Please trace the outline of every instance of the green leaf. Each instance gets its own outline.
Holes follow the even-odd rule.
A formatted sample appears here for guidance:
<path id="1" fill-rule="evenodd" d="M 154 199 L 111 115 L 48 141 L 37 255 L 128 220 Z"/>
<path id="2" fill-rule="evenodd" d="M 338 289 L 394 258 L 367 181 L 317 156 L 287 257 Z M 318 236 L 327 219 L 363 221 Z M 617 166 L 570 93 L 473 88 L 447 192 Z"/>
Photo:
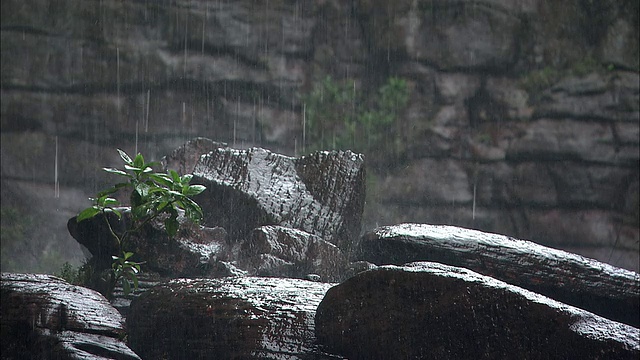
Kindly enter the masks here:
<path id="1" fill-rule="evenodd" d="M 181 183 L 181 180 L 179 175 L 175 170 L 171 170 L 171 168 L 168 172 L 172 179 L 174 183 Z"/>
<path id="2" fill-rule="evenodd" d="M 125 260 L 129 259 L 132 255 L 133 256 L 134 253 L 132 252 L 125 252 L 123 253 L 124 257 L 123 255 L 124 260 Z"/>
<path id="3" fill-rule="evenodd" d="M 115 174 L 128 177 L 130 178 L 133 176 L 123 171 L 118 169 L 112 168 L 103 168 L 103 170 L 109 173 Z M 125 167 L 127 166 L 126 164 Z"/>
<path id="4" fill-rule="evenodd" d="M 133 166 L 141 169 L 146 167 L 144 161 L 142 154 L 138 153 L 135 157 L 134 161 L 133 162 Z"/>
<path id="5" fill-rule="evenodd" d="M 119 201 L 116 199 L 109 197 L 108 197 L 104 199 L 103 204 L 105 207 L 109 207 L 116 206 L 120 205 Z"/>
<path id="6" fill-rule="evenodd" d="M 165 174 L 160 174 L 154 173 L 149 175 L 149 179 L 150 178 L 157 183 L 164 186 L 171 188 L 173 187 L 173 180 L 169 176 Z"/>
<path id="7" fill-rule="evenodd" d="M 192 179 L 193 177 L 193 175 L 191 174 L 185 174 L 185 175 L 181 177 L 181 181 L 180 181 L 182 185 L 188 185 Z"/>
<path id="8" fill-rule="evenodd" d="M 179 228 L 179 223 L 175 217 L 171 216 L 171 217 L 166 219 L 165 222 L 165 228 L 169 236 L 172 238 L 177 234 L 178 226 Z"/>
<path id="9" fill-rule="evenodd" d="M 125 296 L 129 295 L 131 292 L 131 287 L 129 281 L 124 277 L 122 277 L 122 281 L 123 291 Z"/>
<path id="10" fill-rule="evenodd" d="M 138 279 L 136 275 L 132 275 L 132 279 L 134 284 L 134 289 L 136 289 L 136 291 L 139 287 Z"/>
<path id="11" fill-rule="evenodd" d="M 117 149 L 118 152 L 123 161 L 127 164 L 133 165 L 133 162 L 129 156 L 123 150 L 119 149 Z"/>
<path id="12" fill-rule="evenodd" d="M 203 185 L 191 185 L 184 191 L 184 195 L 188 196 L 192 196 L 197 195 L 203 192 L 207 188 Z"/>
<path id="13" fill-rule="evenodd" d="M 117 210 L 112 208 L 107 208 L 109 209 L 105 209 L 105 212 L 111 212 L 116 214 L 119 219 L 122 219 L 122 215 L 120 211 Z"/>
<path id="14" fill-rule="evenodd" d="M 98 208 L 94 206 L 87 208 L 80 212 L 77 217 L 76 220 L 78 222 L 91 218 L 98 214 L 101 210 Z"/>
<path id="15" fill-rule="evenodd" d="M 126 170 L 130 170 L 136 172 L 142 172 L 143 169 L 139 167 L 127 165 L 124 166 Z"/>
<path id="16" fill-rule="evenodd" d="M 140 196 L 143 199 L 147 198 L 149 194 L 150 186 L 145 183 L 140 183 L 135 186 L 135 190 Z"/>

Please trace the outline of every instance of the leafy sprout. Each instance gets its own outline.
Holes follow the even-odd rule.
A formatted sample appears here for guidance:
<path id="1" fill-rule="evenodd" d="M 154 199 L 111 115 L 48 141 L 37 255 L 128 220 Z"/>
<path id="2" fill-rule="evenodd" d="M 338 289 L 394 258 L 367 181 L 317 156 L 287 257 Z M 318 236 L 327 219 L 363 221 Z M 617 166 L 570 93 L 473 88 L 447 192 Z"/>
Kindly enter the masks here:
<path id="1" fill-rule="evenodd" d="M 202 193 L 206 188 L 202 185 L 190 185 L 193 176 L 189 174 L 181 176 L 174 170 L 170 170 L 166 173 L 155 173 L 152 167 L 158 165 L 154 162 L 146 163 L 142 155 L 138 153 L 133 159 L 122 150 L 118 149 L 119 154 L 124 163 L 124 169 L 108 168 L 102 168 L 106 172 L 123 177 L 124 181 L 98 193 L 96 197 L 90 199 L 95 203 L 90 207 L 85 209 L 78 214 L 77 222 L 91 218 L 99 214 L 103 214 L 110 233 L 117 242 L 119 249 L 118 254 L 112 256 L 112 272 L 110 288 L 110 296 L 116 283 L 121 280 L 125 296 L 130 293 L 132 283 L 134 289 L 138 289 L 138 280 L 137 275 L 141 270 L 140 266 L 144 263 L 131 261 L 134 253 L 127 250 L 127 240 L 132 234 L 137 232 L 145 225 L 164 214 L 164 226 L 169 237 L 175 237 L 179 228 L 178 214 L 180 209 L 184 211 L 186 218 L 195 223 L 199 223 L 203 217 L 202 208 L 189 197 Z M 117 209 L 121 203 L 111 195 L 123 189 L 131 190 L 130 201 L 132 221 L 127 229 L 120 236 L 114 231 L 106 215 L 113 212 L 120 220 L 123 214 Z"/>

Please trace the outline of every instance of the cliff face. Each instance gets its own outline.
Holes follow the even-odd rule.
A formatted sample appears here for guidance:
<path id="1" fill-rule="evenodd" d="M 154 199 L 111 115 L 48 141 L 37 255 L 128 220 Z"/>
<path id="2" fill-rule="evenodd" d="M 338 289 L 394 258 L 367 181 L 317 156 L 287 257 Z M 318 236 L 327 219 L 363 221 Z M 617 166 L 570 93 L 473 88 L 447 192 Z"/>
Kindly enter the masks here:
<path id="1" fill-rule="evenodd" d="M 370 166 L 364 228 L 402 222 L 445 223 L 507 234 L 576 252 L 638 271 L 639 106 L 638 1 L 547 1 L 539 0 L 431 1 L 245 1 L 223 2 L 193 1 L 14 1 L 2 1 L 1 29 L 2 267 L 11 270 L 56 270 L 60 256 L 78 262 L 81 253 L 65 229 L 66 220 L 88 204 L 87 198 L 113 180 L 98 169 L 119 164 L 115 147 L 157 159 L 196 135 L 207 137 L 238 147 L 260 146 L 291 155 L 305 152 L 305 96 L 324 75 L 353 83 L 354 91 L 373 92 L 391 75 L 407 80 L 410 97 L 400 117 L 383 134 L 389 147 L 365 154 Z"/>

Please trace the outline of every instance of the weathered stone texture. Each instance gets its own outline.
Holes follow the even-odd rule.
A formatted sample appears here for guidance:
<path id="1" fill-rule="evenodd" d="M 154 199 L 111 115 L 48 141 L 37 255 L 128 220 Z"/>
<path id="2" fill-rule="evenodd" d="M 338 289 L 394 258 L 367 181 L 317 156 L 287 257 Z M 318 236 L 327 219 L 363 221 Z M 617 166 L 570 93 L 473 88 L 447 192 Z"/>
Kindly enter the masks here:
<path id="1" fill-rule="evenodd" d="M 596 211 L 606 211 L 606 227 L 638 227 L 638 199 L 633 194 L 639 158 L 638 1 L 584 1 L 580 0 L 384 1 L 379 0 L 270 2 L 238 1 L 226 3 L 194 0 L 162 2 L 83 1 L 9 0 L 2 2 L 1 59 L 1 127 L 3 200 L 16 193 L 56 193 L 55 175 L 63 196 L 73 196 L 70 213 L 87 206 L 85 199 L 114 180 L 98 169 L 120 164 L 114 148 L 142 152 L 150 161 L 159 159 L 190 139 L 201 135 L 239 149 L 259 146 L 275 152 L 297 156 L 309 147 L 303 100 L 318 79 L 328 76 L 353 83 L 357 92 L 374 91 L 389 75 L 406 79 L 411 94 L 407 108 L 387 134 L 392 153 L 377 150 L 364 154 L 368 160 L 370 191 L 387 195 L 367 201 L 365 228 L 408 221 L 468 226 L 578 249 L 573 233 L 553 228 L 554 237 L 543 236 L 523 213 L 547 211 L 572 215 Z M 48 234 L 53 232 L 59 249 L 76 245 L 63 228 L 50 225 L 40 213 L 36 220 L 42 230 L 28 235 L 40 239 L 29 245 L 40 261 Z M 638 271 L 638 261 L 611 260 L 610 253 L 625 252 L 624 260 L 638 257 L 638 235 L 633 235 L 633 246 L 583 247 L 586 254 Z M 40 196 L 29 199 L 46 214 L 57 211 L 56 203 Z M 76 248 L 71 260 L 79 264 L 82 253 Z M 54 164 L 56 143 L 58 147 L 57 173 Z"/>
<path id="2" fill-rule="evenodd" d="M 425 358 L 460 359 L 544 359 L 551 358 L 574 359 L 636 359 L 640 351 L 640 333 L 637 328 L 614 322 L 469 270 L 430 262 L 417 262 L 400 267 L 386 266 L 364 272 L 330 289 L 320 304 L 316 313 L 316 335 L 324 348 L 352 359 Z"/>
<path id="3" fill-rule="evenodd" d="M 359 235 L 362 210 L 364 203 L 364 172 L 362 156 L 351 152 L 319 152 L 296 159 L 258 148 L 246 150 L 217 149 L 201 157 L 194 170 L 194 181 L 206 185 L 208 189 L 196 198 L 203 208 L 206 224 L 225 227 L 232 239 L 246 239 L 254 228 L 264 225 L 280 225 L 306 231 L 347 251 L 353 247 Z"/>
<path id="4" fill-rule="evenodd" d="M 515 239 L 505 236 L 449 226 L 438 226 L 422 224 L 403 224 L 394 226 L 382 227 L 364 235 L 361 244 L 361 259 L 380 265 L 389 264 L 401 265 L 412 261 L 432 261 L 454 266 L 463 267 L 526 289 L 545 295 L 561 302 L 573 305 L 608 318 L 635 326 L 640 325 L 640 277 L 637 273 L 619 268 L 574 254 L 540 245 L 532 242 Z"/>
<path id="5" fill-rule="evenodd" d="M 132 302 L 131 315 L 127 318 L 130 346 L 144 358 L 191 358 L 195 359 L 214 358 L 258 358 L 267 359 L 324 358 L 315 341 L 314 324 L 315 310 L 325 293 L 332 285 L 303 280 L 250 277 L 232 278 L 217 279 L 174 280 L 151 289 Z"/>
<path id="6" fill-rule="evenodd" d="M 112 307 L 106 299 L 98 293 L 83 287 L 71 285 L 59 278 L 49 275 L 2 273 L 1 289 L 2 303 L 1 329 L 2 333 L 2 357 L 9 359 L 102 359 L 106 358 L 131 360 L 140 359 L 121 339 L 125 335 L 124 320 L 118 311 Z"/>

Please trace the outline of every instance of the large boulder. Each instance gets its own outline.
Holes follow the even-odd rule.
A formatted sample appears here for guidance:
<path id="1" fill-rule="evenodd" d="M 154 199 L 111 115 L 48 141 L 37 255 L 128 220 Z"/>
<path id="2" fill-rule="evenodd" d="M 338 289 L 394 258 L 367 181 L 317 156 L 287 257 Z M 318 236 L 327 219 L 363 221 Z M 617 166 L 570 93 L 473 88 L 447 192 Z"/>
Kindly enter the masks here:
<path id="1" fill-rule="evenodd" d="M 169 358 L 174 359 L 236 359 L 259 358 L 263 359 L 332 358 L 321 354 L 315 342 L 314 323 L 315 310 L 325 293 L 333 284 L 320 283 L 303 280 L 250 277 L 229 277 L 218 279 L 177 279 L 154 287 L 133 301 L 127 323 L 131 347 L 145 359 Z"/>
<path id="2" fill-rule="evenodd" d="M 61 279 L 50 275 L 30 274 L 2 273 L 1 288 L 2 311 L 0 316 L 2 359 L 106 359 L 137 360 L 141 359 L 122 340 L 125 335 L 124 320 L 118 311 L 112 307 L 104 297 L 95 291 L 82 287 L 72 285 Z"/>
<path id="3" fill-rule="evenodd" d="M 449 226 L 418 224 L 403 224 L 394 226 L 381 227 L 364 235 L 361 244 L 361 259 L 378 264 L 391 264 L 400 265 L 415 261 L 432 261 L 454 266 L 464 267 L 478 272 L 550 297 L 556 300 L 582 308 L 602 316 L 636 326 L 640 325 L 640 275 L 634 272 L 622 269 L 574 254 L 502 235 Z"/>
<path id="4" fill-rule="evenodd" d="M 278 225 L 306 231 L 349 252 L 359 236 L 361 219 L 364 203 L 364 157 L 349 151 L 318 152 L 297 158 L 277 154 L 261 148 L 242 150 L 218 148 L 200 157 L 193 172 L 193 181 L 206 185 L 208 189 L 195 198 L 202 207 L 205 215 L 204 223 L 210 226 L 221 226 L 227 230 L 232 240 L 248 238 L 252 230 L 262 225 Z"/>
<path id="5" fill-rule="evenodd" d="M 436 263 L 422 262 L 399 267 L 390 265 L 364 272 L 330 289 L 318 307 L 316 315 L 316 332 L 318 340 L 329 351 L 338 353 L 351 359 L 411 359 L 422 358 L 457 359 L 637 359 L 640 354 L 640 329 L 612 321 L 466 269 Z"/>

